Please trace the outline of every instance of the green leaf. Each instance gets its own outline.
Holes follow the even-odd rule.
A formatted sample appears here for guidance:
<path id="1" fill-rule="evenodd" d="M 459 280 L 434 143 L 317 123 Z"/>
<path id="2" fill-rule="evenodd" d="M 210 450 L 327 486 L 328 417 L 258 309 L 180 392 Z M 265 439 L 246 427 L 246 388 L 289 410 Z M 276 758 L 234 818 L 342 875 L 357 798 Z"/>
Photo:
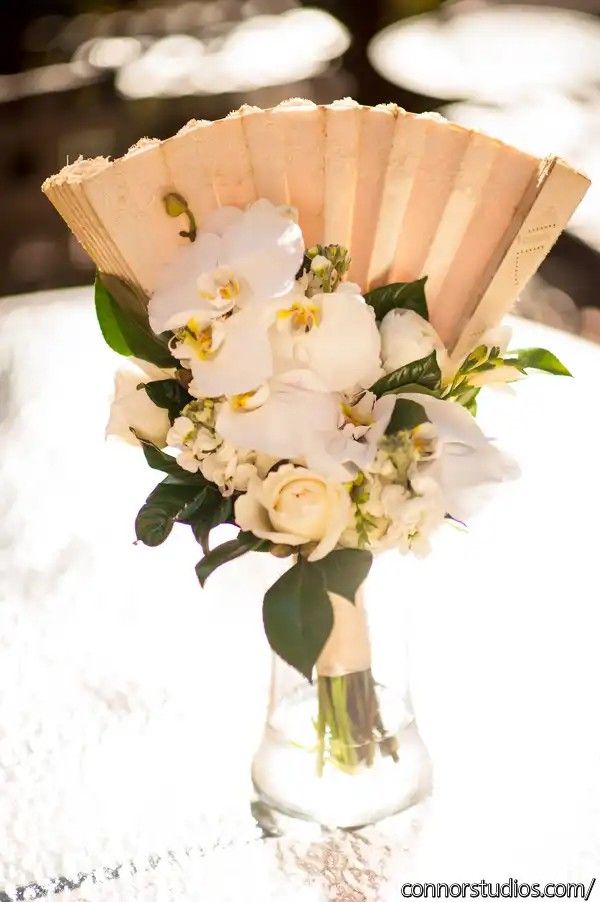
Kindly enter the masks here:
<path id="1" fill-rule="evenodd" d="M 432 397 L 439 397 L 439 389 L 430 389 L 422 385 L 418 385 L 414 383 L 409 383 L 400 387 L 399 387 L 396 393 L 399 395 L 406 393 L 412 393 L 423 394 Z"/>
<path id="2" fill-rule="evenodd" d="M 323 576 L 327 591 L 337 594 L 354 603 L 357 591 L 368 575 L 372 562 L 372 553 L 366 550 L 356 549 L 339 549 L 331 552 L 316 563 Z"/>
<path id="3" fill-rule="evenodd" d="M 480 391 L 480 387 L 468 387 L 466 390 L 458 393 L 455 398 L 456 402 L 463 406 L 474 416 L 476 416 L 477 410 L 477 397 Z"/>
<path id="4" fill-rule="evenodd" d="M 421 405 L 414 401 L 400 398 L 396 401 L 388 427 L 386 429 L 386 435 L 393 435 L 402 431 L 410 430 L 421 424 L 429 421 L 424 409 Z"/>
<path id="5" fill-rule="evenodd" d="M 218 567 L 243 555 L 250 551 L 259 551 L 268 550 L 269 543 L 265 540 L 260 539 L 247 532 L 240 532 L 236 539 L 226 542 L 207 552 L 195 568 L 198 579 L 203 588 L 207 579 Z"/>
<path id="6" fill-rule="evenodd" d="M 187 523 L 192 529 L 196 541 L 200 543 L 205 554 L 209 551 L 208 542 L 211 530 L 217 526 L 229 522 L 233 522 L 233 497 L 223 497 L 217 487 L 208 483 L 198 497 L 198 504 L 191 510 L 186 510 L 185 516 L 180 517 L 181 522 Z"/>
<path id="7" fill-rule="evenodd" d="M 136 517 L 135 530 L 137 538 L 145 544 L 152 547 L 162 544 L 171 532 L 175 521 L 181 516 L 185 516 L 186 508 L 194 503 L 199 491 L 198 485 L 184 484 L 168 477 L 152 491 Z"/>
<path id="8" fill-rule="evenodd" d="M 149 326 L 136 318 L 132 312 L 121 307 L 103 283 L 98 274 L 95 281 L 95 304 L 97 317 L 104 339 L 113 350 L 124 356 L 134 356 L 164 368 L 170 368 L 177 365 L 168 348 L 167 342 L 159 338 L 152 333 Z"/>
<path id="9" fill-rule="evenodd" d="M 399 282 L 373 289 L 365 294 L 365 301 L 374 308 L 377 321 L 382 320 L 386 314 L 395 309 L 411 309 L 424 319 L 428 321 L 429 317 L 425 293 L 425 284 L 427 280 L 427 276 L 412 282 Z"/>
<path id="10" fill-rule="evenodd" d="M 143 438 L 132 430 L 140 442 L 147 462 L 150 467 L 159 471 L 166 473 L 179 483 L 184 483 L 194 485 L 200 490 L 204 486 L 209 485 L 206 479 L 199 473 L 191 473 L 180 467 L 175 458 L 147 440 Z"/>
<path id="11" fill-rule="evenodd" d="M 556 356 L 548 350 L 541 348 L 530 348 L 528 349 L 511 350 L 508 357 L 503 361 L 507 365 L 514 365 L 522 369 L 534 369 L 555 375 L 568 376 L 572 376 L 572 374 Z"/>
<path id="12" fill-rule="evenodd" d="M 152 402 L 157 406 L 167 410 L 171 423 L 178 416 L 186 405 L 193 399 L 189 393 L 177 379 L 162 379 L 143 384 L 141 388 L 143 388 Z"/>
<path id="13" fill-rule="evenodd" d="M 325 586 L 323 574 L 320 567 L 301 559 L 279 579 L 265 594 L 263 606 L 263 621 L 268 641 L 273 651 L 310 681 L 314 665 L 330 634 L 333 626 L 333 611 Z"/>
<path id="14" fill-rule="evenodd" d="M 433 390 L 439 388 L 441 381 L 441 374 L 436 357 L 436 352 L 432 351 L 428 356 L 412 362 L 382 377 L 373 384 L 370 390 L 379 397 L 391 393 L 396 393 L 405 386 L 412 383 Z"/>

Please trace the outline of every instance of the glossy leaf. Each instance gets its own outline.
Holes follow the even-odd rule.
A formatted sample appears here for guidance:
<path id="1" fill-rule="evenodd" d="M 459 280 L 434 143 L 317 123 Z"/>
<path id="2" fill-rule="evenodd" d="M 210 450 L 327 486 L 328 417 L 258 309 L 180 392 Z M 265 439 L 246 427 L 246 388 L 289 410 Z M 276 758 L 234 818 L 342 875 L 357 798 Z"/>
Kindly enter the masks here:
<path id="1" fill-rule="evenodd" d="M 425 293 L 425 284 L 427 280 L 427 276 L 412 282 L 400 282 L 391 284 L 373 289 L 365 294 L 365 299 L 369 305 L 373 307 L 377 321 L 382 320 L 386 314 L 395 309 L 407 309 L 412 310 L 427 321 L 429 317 Z"/>
<path id="2" fill-rule="evenodd" d="M 121 307 L 103 283 L 101 277 L 97 274 L 95 282 L 95 305 L 97 317 L 104 339 L 113 350 L 124 356 L 134 356 L 163 368 L 170 368 L 177 365 L 170 352 L 166 341 L 154 335 L 147 324 L 143 323 L 134 316 L 132 312 Z"/>
<path id="3" fill-rule="evenodd" d="M 271 648 L 285 661 L 310 680 L 315 663 L 333 628 L 333 610 L 326 590 L 324 577 L 321 568 L 301 558 L 292 568 L 285 573 L 265 594 L 263 606 L 263 619 L 265 631 Z"/>
<path id="4" fill-rule="evenodd" d="M 367 577 L 372 564 L 372 553 L 366 550 L 356 549 L 339 549 L 333 551 L 316 563 L 323 576 L 327 591 L 332 592 L 345 598 L 350 602 L 354 603 L 358 589 Z"/>
<path id="5" fill-rule="evenodd" d="M 436 352 L 432 351 L 430 355 L 405 365 L 382 377 L 371 386 L 371 390 L 379 397 L 391 393 L 396 393 L 405 386 L 412 384 L 433 390 L 439 388 L 441 381 L 441 373 L 437 363 Z"/>
<path id="6" fill-rule="evenodd" d="M 508 365 L 514 365 L 522 369 L 534 369 L 555 375 L 568 376 L 573 376 L 570 372 L 558 358 L 551 352 L 542 348 L 528 348 L 530 349 L 511 350 L 504 362 Z"/>
<path id="7" fill-rule="evenodd" d="M 135 528 L 137 538 L 146 545 L 154 547 L 163 543 L 171 532 L 175 521 L 180 517 L 185 515 L 186 508 L 193 505 L 197 496 L 201 490 L 201 486 L 181 483 L 168 477 L 152 491 L 136 517 Z"/>
<path id="8" fill-rule="evenodd" d="M 262 551 L 268 549 L 269 543 L 246 532 L 241 532 L 236 538 L 222 544 L 207 552 L 195 568 L 198 579 L 203 588 L 209 576 L 219 567 L 242 556 L 250 551 Z"/>
<path id="9" fill-rule="evenodd" d="M 393 435 L 399 432 L 413 429 L 417 426 L 429 421 L 424 409 L 421 405 L 412 400 L 399 398 L 396 402 L 390 421 L 386 430 L 386 435 Z"/>
<path id="10" fill-rule="evenodd" d="M 167 410 L 170 421 L 172 422 L 178 417 L 185 406 L 193 399 L 189 393 L 177 379 L 164 379 L 147 382 L 143 385 L 141 390 L 145 390 L 149 398 L 156 406 Z"/>

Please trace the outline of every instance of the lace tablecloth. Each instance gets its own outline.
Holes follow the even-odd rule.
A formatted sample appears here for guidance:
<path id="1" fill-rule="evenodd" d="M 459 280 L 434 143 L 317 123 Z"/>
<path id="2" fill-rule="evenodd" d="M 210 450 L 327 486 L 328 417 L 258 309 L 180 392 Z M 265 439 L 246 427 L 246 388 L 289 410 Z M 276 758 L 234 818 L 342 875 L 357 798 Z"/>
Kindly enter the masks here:
<path id="1" fill-rule="evenodd" d="M 494 392 L 482 409 L 482 424 L 522 463 L 523 479 L 502 489 L 466 535 L 445 531 L 428 561 L 402 560 L 398 570 L 403 604 L 390 605 L 390 629 L 409 631 L 413 698 L 421 731 L 434 763 L 433 798 L 391 822 L 358 834 L 309 835 L 291 840 L 261 839 L 249 809 L 249 762 L 261 732 L 268 680 L 269 655 L 262 632 L 259 601 L 277 563 L 252 555 L 217 573 L 202 594 L 193 573 L 199 550 L 186 529 L 155 550 L 133 545 L 133 517 L 156 477 L 141 464 L 136 450 L 104 440 L 103 433 L 117 358 L 102 345 L 87 288 L 0 301 L 0 686 L 0 902 L 53 896 L 66 900 L 179 900 L 397 900 L 404 880 L 584 879 L 600 871 L 599 578 L 597 513 L 600 501 L 597 469 L 599 350 L 579 339 L 515 319 L 515 346 L 546 345 L 559 354 L 576 375 L 574 380 L 531 377 L 515 394 Z"/>

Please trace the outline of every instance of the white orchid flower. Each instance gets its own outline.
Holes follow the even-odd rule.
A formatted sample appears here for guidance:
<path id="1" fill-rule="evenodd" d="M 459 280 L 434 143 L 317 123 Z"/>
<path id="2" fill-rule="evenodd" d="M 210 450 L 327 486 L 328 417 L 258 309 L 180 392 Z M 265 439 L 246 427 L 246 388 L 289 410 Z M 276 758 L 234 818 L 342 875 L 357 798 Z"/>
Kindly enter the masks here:
<path id="1" fill-rule="evenodd" d="M 306 367 L 316 374 L 330 391 L 347 391 L 356 387 L 367 388 L 381 375 L 380 355 L 381 343 L 373 309 L 366 303 L 356 285 L 342 285 L 336 292 L 317 294 L 307 298 L 297 285 L 290 293 L 275 304 L 276 318 L 272 331 L 272 339 L 275 356 L 275 373 Z"/>
<path id="2" fill-rule="evenodd" d="M 304 385 L 314 385 L 314 379 L 309 372 L 304 375 L 295 373 L 293 383 L 287 379 L 272 379 L 268 386 L 262 386 L 258 392 L 250 392 L 229 398 L 222 406 L 217 416 L 216 427 L 219 434 L 239 448 L 253 449 L 278 459 L 295 460 L 310 460 L 315 443 L 319 443 L 321 433 L 329 433 L 337 427 L 339 397 L 332 393 L 311 390 Z"/>
<path id="3" fill-rule="evenodd" d="M 432 325 L 413 310 L 400 308 L 392 310 L 385 315 L 381 323 L 382 365 L 387 374 L 410 363 L 428 356 L 435 350 L 438 365 L 444 378 L 451 374 L 451 367 L 448 353 L 442 340 Z"/>
<path id="4" fill-rule="evenodd" d="M 445 498 L 447 513 L 459 520 L 466 520 L 479 506 L 491 484 L 515 478 L 520 474 L 516 463 L 497 448 L 488 440 L 467 410 L 455 402 L 438 399 L 424 394 L 406 393 L 401 397 L 414 401 L 423 407 L 428 418 L 436 429 L 440 447 L 435 459 L 421 465 L 424 473 L 431 473 L 439 482 Z"/>
<path id="5" fill-rule="evenodd" d="M 117 436 L 128 443 L 136 445 L 140 444 L 132 429 L 141 437 L 160 447 L 165 446 L 170 424 L 167 411 L 153 403 L 143 388 L 138 388 L 142 383 L 172 378 L 173 370 L 163 370 L 148 362 L 131 358 L 130 362 L 116 373 L 115 380 L 114 399 L 111 406 L 109 420 L 106 427 L 106 436 Z"/>
<path id="6" fill-rule="evenodd" d="M 311 449 L 310 458 L 310 466 L 330 478 L 344 481 L 354 478 L 359 471 L 370 467 L 376 457 L 378 443 L 383 436 L 390 420 L 396 400 L 394 395 L 385 395 L 378 399 L 372 392 L 366 391 L 354 403 L 339 396 L 337 428 L 322 432 Z"/>
<path id="7" fill-rule="evenodd" d="M 304 244 L 301 230 L 286 208 L 279 208 L 262 198 L 243 211 L 232 207 L 221 208 L 207 217 L 194 242 L 180 249 L 160 275 L 157 288 L 149 303 L 150 325 L 157 334 L 167 330 L 174 331 L 173 354 L 191 368 L 194 379 L 192 391 L 199 397 L 212 397 L 254 389 L 272 373 L 272 354 L 267 334 L 272 317 L 270 301 L 289 292 L 303 258 Z"/>

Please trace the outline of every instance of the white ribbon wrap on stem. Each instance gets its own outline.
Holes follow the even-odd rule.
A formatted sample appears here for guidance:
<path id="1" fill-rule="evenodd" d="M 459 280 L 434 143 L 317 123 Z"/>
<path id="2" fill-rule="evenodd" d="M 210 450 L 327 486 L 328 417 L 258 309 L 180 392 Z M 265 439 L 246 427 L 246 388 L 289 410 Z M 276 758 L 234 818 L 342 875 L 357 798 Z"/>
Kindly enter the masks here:
<path id="1" fill-rule="evenodd" d="M 334 624 L 330 635 L 317 661 L 317 672 L 319 676 L 332 677 L 345 675 L 370 669 L 371 663 L 371 653 L 367 622 L 362 591 L 359 589 L 354 603 L 334 593 L 329 593 L 334 613 Z"/>

